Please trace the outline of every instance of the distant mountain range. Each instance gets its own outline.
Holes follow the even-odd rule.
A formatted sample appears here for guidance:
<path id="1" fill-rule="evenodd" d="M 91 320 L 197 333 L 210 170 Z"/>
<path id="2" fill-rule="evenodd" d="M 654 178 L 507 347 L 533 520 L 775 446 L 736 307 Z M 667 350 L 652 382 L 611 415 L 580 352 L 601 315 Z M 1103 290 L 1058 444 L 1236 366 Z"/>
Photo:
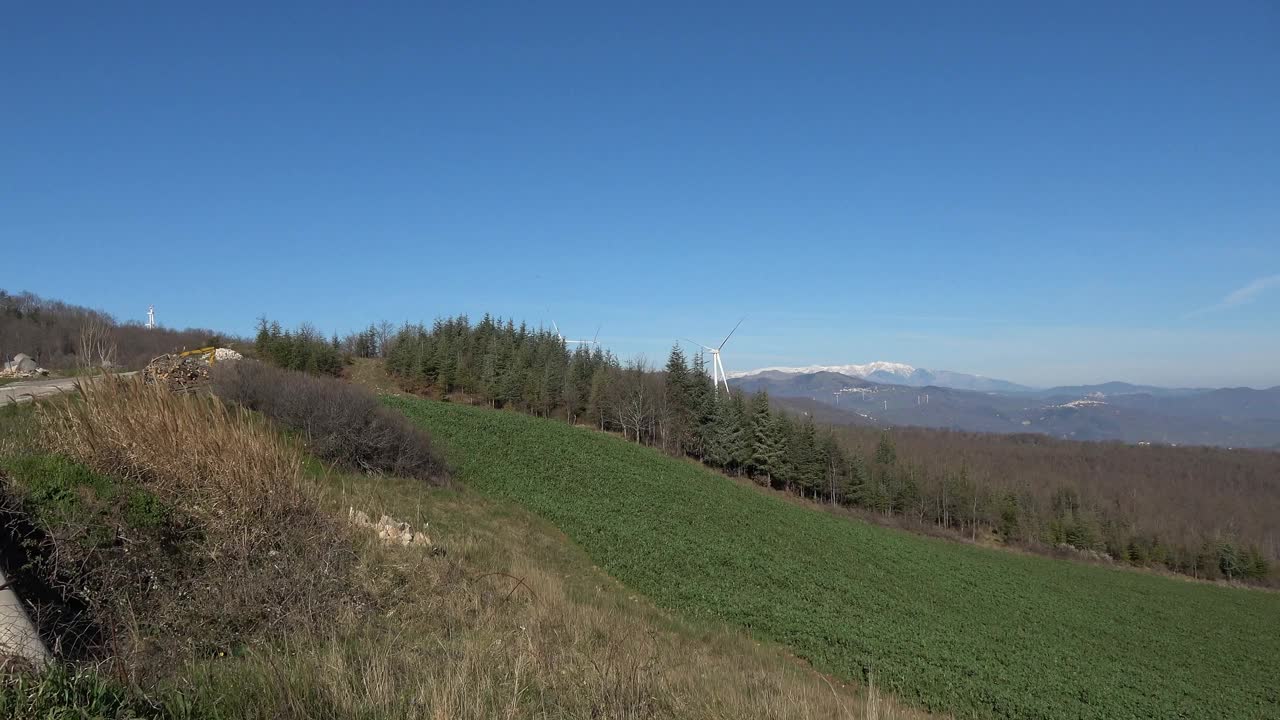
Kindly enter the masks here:
<path id="1" fill-rule="evenodd" d="M 929 370 L 902 363 L 878 361 L 873 363 L 825 366 L 791 367 L 773 367 L 729 374 L 730 378 L 742 378 L 763 375 L 777 378 L 787 376 L 824 372 L 835 373 L 883 384 L 898 384 L 913 387 L 935 386 L 984 392 L 990 391 L 1007 392 L 1032 391 L 1033 388 L 1003 380 L 945 370 Z"/>
<path id="2" fill-rule="evenodd" d="M 731 384 L 747 392 L 766 391 L 782 404 L 809 413 L 823 422 L 884 426 L 909 425 L 984 432 L 1012 433 L 1031 432 L 1078 440 L 1116 440 L 1133 443 L 1188 444 L 1280 449 L 1280 387 L 1261 390 L 1246 388 L 1200 389 L 1170 389 L 1116 382 L 1037 389 L 975 375 L 919 369 L 896 363 L 872 363 L 865 365 L 774 368 L 731 375 Z M 849 374 L 835 369 L 853 369 Z"/>

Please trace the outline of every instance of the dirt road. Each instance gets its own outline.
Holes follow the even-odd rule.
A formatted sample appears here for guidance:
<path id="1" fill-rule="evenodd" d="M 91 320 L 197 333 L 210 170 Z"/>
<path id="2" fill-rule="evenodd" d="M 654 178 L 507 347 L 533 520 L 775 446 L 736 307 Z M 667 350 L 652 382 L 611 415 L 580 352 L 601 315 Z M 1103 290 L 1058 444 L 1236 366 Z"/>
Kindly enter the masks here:
<path id="1" fill-rule="evenodd" d="M 34 380 L 22 381 L 0 386 L 0 406 L 12 403 L 28 402 L 34 399 L 63 392 L 72 392 L 77 378 L 46 378 Z M 137 374 L 136 373 L 120 373 L 121 377 Z"/>

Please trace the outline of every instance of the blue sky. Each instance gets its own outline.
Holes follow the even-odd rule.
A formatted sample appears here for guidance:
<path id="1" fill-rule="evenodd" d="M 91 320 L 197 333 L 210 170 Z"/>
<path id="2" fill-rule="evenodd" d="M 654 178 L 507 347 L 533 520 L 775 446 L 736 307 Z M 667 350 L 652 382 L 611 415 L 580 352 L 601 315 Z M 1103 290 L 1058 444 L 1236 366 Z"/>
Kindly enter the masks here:
<path id="1" fill-rule="evenodd" d="M 1043 384 L 1119 379 L 1175 385 L 1280 385 L 1280 5 L 1261 3 L 835 3 L 828 5 L 552 4 L 216 4 L 198 8 L 156 3 L 12 4 L 0 31 L 0 285 L 102 308 L 138 320 L 153 302 L 163 323 L 248 331 L 259 314 L 343 331 L 373 319 L 412 320 L 486 311 L 560 325 L 572 336 L 594 332 L 621 354 L 660 360 L 678 336 L 711 342 L 748 317 L 724 354 L 728 368 L 890 360 Z"/>

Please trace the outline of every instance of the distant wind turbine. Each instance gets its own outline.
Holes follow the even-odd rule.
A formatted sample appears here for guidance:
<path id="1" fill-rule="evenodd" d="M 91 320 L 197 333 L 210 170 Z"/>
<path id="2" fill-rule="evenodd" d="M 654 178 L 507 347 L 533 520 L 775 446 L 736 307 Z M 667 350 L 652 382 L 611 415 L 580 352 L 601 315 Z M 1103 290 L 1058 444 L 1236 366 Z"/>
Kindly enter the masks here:
<path id="1" fill-rule="evenodd" d="M 727 394 L 730 391 L 725 370 L 721 358 L 721 350 L 746 318 L 742 318 L 734 327 L 721 343 L 718 347 L 713 348 L 693 341 L 686 338 L 685 340 L 698 346 L 711 353 L 713 360 L 713 386 L 718 393 L 719 384 L 723 383 Z"/>
<path id="2" fill-rule="evenodd" d="M 601 326 L 598 326 L 594 337 L 590 340 L 581 339 L 577 340 L 565 338 L 560 332 L 554 320 L 552 322 L 558 338 L 563 342 L 567 344 L 575 344 L 588 346 L 593 345 L 598 345 L 598 336 Z"/>

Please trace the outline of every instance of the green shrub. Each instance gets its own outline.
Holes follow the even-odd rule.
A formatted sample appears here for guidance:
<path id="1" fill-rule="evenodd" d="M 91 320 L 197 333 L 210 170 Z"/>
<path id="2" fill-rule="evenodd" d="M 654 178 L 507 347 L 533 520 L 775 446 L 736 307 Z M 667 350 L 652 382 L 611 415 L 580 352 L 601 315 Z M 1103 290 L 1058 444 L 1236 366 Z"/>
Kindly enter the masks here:
<path id="1" fill-rule="evenodd" d="M 169 515 L 169 509 L 151 493 L 138 489 L 129 493 L 128 500 L 125 510 L 125 518 L 130 526 L 140 528 L 156 528 L 165 524 Z"/>

